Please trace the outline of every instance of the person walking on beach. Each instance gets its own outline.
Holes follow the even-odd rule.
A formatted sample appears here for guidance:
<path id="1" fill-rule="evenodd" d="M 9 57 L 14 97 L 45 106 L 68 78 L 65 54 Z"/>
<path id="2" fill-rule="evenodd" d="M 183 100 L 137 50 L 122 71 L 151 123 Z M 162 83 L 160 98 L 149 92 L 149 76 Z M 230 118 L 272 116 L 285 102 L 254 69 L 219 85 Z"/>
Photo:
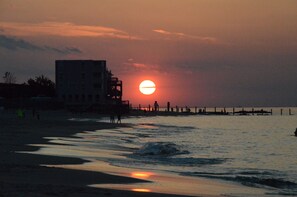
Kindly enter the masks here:
<path id="1" fill-rule="evenodd" d="M 23 119 L 25 115 L 25 113 L 22 109 L 18 109 L 16 113 L 17 113 L 18 118 Z"/>
<path id="2" fill-rule="evenodd" d="M 113 113 L 111 113 L 110 118 L 110 123 L 115 123 L 115 118 Z"/>
<path id="3" fill-rule="evenodd" d="M 121 114 L 119 114 L 121 113 L 117 114 L 117 123 L 121 123 Z"/>

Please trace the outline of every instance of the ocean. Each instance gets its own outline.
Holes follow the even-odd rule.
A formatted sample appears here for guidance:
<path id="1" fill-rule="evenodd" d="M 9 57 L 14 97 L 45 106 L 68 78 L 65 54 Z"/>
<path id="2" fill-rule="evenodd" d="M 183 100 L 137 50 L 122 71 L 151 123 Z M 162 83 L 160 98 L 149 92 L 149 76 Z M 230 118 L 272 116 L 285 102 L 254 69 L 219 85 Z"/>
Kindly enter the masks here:
<path id="1" fill-rule="evenodd" d="M 145 171 L 160 171 L 172 173 L 187 177 L 196 177 L 242 185 L 250 188 L 261 189 L 265 191 L 261 196 L 297 196 L 297 137 L 294 136 L 294 132 L 297 127 L 297 111 L 294 107 L 292 111 L 293 115 L 275 113 L 271 115 L 252 115 L 246 116 L 234 115 L 200 115 L 172 116 L 128 117 L 121 120 L 131 126 L 113 129 L 78 133 L 74 138 L 52 138 L 52 142 L 59 143 L 60 154 L 107 162 L 113 166 L 132 169 L 141 169 Z M 66 145 L 72 145 L 71 151 Z M 108 121 L 108 119 L 102 119 L 98 121 Z"/>

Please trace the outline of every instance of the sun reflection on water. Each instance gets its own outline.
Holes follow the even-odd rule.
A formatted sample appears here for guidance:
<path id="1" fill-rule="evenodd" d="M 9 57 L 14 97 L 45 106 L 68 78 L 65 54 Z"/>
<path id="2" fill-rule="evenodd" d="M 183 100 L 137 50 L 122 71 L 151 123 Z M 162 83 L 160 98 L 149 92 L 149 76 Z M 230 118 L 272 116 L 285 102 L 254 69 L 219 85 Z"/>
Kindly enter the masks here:
<path id="1" fill-rule="evenodd" d="M 131 175 L 131 177 L 136 178 L 140 178 L 145 179 L 149 178 L 154 174 L 150 172 L 132 172 Z"/>
<path id="2" fill-rule="evenodd" d="M 151 192 L 151 190 L 150 189 L 138 188 L 135 188 L 131 189 L 131 191 L 138 192 Z"/>

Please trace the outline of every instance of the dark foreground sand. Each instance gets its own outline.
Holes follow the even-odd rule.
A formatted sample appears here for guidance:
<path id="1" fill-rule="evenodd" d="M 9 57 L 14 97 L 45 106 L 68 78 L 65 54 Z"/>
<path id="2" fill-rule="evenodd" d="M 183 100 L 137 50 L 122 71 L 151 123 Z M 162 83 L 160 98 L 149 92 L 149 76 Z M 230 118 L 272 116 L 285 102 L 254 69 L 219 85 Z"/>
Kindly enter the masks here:
<path id="1" fill-rule="evenodd" d="M 0 197 L 13 196 L 13 197 L 24 196 L 36 196 L 40 197 L 55 196 L 69 196 L 73 197 L 80 196 L 96 197 L 101 196 L 171 196 L 176 196 L 174 195 L 149 193 L 143 193 L 128 191 L 124 191 L 105 189 L 93 188 L 86 186 L 92 184 L 107 184 L 111 183 L 122 184 L 142 182 L 143 181 L 134 178 L 111 175 L 103 173 L 79 170 L 75 170 L 40 166 L 42 164 L 47 164 L 51 165 L 60 164 L 79 164 L 87 162 L 81 159 L 20 153 L 17 151 L 36 151 L 38 148 L 28 144 L 41 144 L 50 143 L 42 137 L 60 137 L 69 136 L 79 132 L 87 130 L 89 131 L 101 129 L 115 128 L 115 124 L 92 122 L 78 122 L 66 120 L 74 115 L 64 112 L 59 111 L 51 112 L 40 112 L 40 120 L 33 118 L 31 112 L 27 111 L 25 116 L 22 120 L 16 117 L 15 111 L 0 111 Z"/>

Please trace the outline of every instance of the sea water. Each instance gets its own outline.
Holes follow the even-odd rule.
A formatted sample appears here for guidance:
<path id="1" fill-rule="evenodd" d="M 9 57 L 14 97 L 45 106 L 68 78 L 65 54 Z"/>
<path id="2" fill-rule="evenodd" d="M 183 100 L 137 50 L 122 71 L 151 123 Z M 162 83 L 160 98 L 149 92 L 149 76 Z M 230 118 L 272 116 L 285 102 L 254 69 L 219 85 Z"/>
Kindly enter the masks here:
<path id="1" fill-rule="evenodd" d="M 130 123 L 130 127 L 79 133 L 76 138 L 62 139 L 63 143 L 75 145 L 80 150 L 89 150 L 89 158 L 101 160 L 108 162 L 112 165 L 121 167 L 163 171 L 179 174 L 183 176 L 200 177 L 211 179 L 222 180 L 239 184 L 253 188 L 262 188 L 266 190 L 264 196 L 297 196 L 297 137 L 293 136 L 297 125 L 297 115 L 283 115 L 277 114 L 265 116 L 247 116 L 219 115 L 213 116 L 209 115 L 169 116 L 135 117 L 125 118 L 121 122 Z M 105 151 L 112 151 L 122 157 L 112 157 L 108 155 L 98 158 L 95 151 Z"/>
<path id="2" fill-rule="evenodd" d="M 226 180 L 236 182 L 247 186 L 265 188 L 269 190 L 268 194 L 297 196 L 297 138 L 293 134 L 297 125 L 297 116 L 282 116 L 276 115 L 274 116 L 206 116 L 162 117 L 154 117 L 128 120 L 139 126 L 134 128 L 136 138 L 128 138 L 128 140 L 140 148 L 127 156 L 136 160 L 130 163 L 118 162 L 117 165 L 125 165 L 144 166 L 148 168 L 167 170 L 182 174 L 188 176 L 194 176 Z"/>

